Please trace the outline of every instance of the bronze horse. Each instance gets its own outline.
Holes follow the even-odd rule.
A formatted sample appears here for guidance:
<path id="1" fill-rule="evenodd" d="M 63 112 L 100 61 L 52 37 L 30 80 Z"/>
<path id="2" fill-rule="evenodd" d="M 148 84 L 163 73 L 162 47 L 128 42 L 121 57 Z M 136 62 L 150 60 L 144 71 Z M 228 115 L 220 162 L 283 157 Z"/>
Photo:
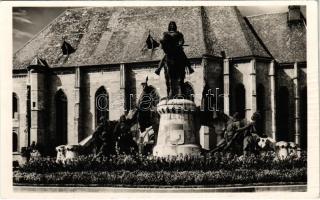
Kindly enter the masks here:
<path id="1" fill-rule="evenodd" d="M 193 71 L 191 65 L 185 54 L 183 50 L 184 42 L 183 34 L 177 30 L 177 25 L 173 21 L 169 23 L 168 31 L 163 33 L 163 37 L 160 42 L 165 55 L 159 64 L 159 68 L 154 72 L 159 75 L 162 67 L 164 67 L 168 98 L 172 99 L 173 98 L 179 98 L 178 96 L 182 95 L 182 89 L 184 84 L 185 72 L 185 68 L 187 68 L 191 74 Z"/>
<path id="2" fill-rule="evenodd" d="M 93 143 L 95 147 L 96 152 L 94 153 L 97 155 L 107 155 L 117 153 L 132 154 L 138 150 L 137 142 L 134 138 L 134 136 L 131 130 L 133 126 L 139 125 L 140 132 L 144 132 L 148 127 L 152 126 L 155 133 L 155 139 L 159 125 L 159 116 L 156 110 L 156 105 L 159 101 L 153 96 L 154 88 L 147 84 L 148 78 L 146 78 L 146 82 L 142 84 L 143 86 L 143 90 L 139 98 L 137 106 L 131 110 L 126 115 L 122 115 L 119 120 L 115 121 L 111 121 L 101 122 L 98 126 L 96 130 L 93 135 Z M 103 147 L 104 139 L 107 146 L 109 147 Z M 101 134 L 104 132 L 106 134 Z"/>

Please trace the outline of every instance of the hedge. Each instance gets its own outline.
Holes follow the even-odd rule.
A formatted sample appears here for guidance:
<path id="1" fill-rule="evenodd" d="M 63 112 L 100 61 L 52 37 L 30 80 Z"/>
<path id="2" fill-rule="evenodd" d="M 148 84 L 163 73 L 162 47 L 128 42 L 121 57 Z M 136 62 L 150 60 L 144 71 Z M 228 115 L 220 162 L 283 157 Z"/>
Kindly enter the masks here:
<path id="1" fill-rule="evenodd" d="M 306 182 L 307 178 L 306 168 L 304 166 L 303 168 L 278 170 L 270 170 L 266 169 L 262 170 L 250 169 L 221 170 L 213 171 L 153 171 L 155 172 L 138 170 L 134 171 L 123 170 L 109 171 L 87 171 L 68 173 L 70 172 L 55 172 L 43 174 L 17 171 L 14 172 L 13 182 L 23 184 L 93 184 L 116 185 L 118 184 L 123 185 L 141 185 L 211 185 L 234 184 L 268 183 L 281 182 L 281 183 L 290 182 Z"/>
<path id="2" fill-rule="evenodd" d="M 101 171 L 101 172 L 122 170 L 129 171 L 145 171 L 149 172 L 160 171 L 208 171 L 225 170 L 244 169 L 267 170 L 278 170 L 302 168 L 306 168 L 307 164 L 307 158 L 305 154 L 300 159 L 275 160 L 273 155 L 263 156 L 252 156 L 241 158 L 236 156 L 216 154 L 216 155 L 204 157 L 186 157 L 180 158 L 176 157 L 170 158 L 143 157 L 137 156 L 125 155 L 109 157 L 105 157 L 94 160 L 92 155 L 88 156 L 81 156 L 77 159 L 70 161 L 65 164 L 60 163 L 56 163 L 54 158 L 41 158 L 37 160 L 31 160 L 18 170 L 21 172 L 51 173 L 65 171 L 71 172 L 90 171 Z"/>

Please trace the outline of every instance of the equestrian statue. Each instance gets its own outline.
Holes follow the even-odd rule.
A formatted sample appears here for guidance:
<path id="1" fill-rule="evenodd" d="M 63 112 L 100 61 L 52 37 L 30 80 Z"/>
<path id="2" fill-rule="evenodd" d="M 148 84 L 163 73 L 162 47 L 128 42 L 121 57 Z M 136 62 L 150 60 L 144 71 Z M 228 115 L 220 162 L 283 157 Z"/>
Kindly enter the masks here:
<path id="1" fill-rule="evenodd" d="M 184 83 L 185 73 L 186 68 L 190 74 L 194 72 L 188 59 L 183 49 L 184 43 L 184 37 L 182 33 L 177 30 L 177 26 L 175 22 L 171 21 L 168 27 L 168 31 L 163 33 L 163 37 L 160 41 L 163 50 L 165 55 L 160 62 L 158 67 L 155 72 L 158 76 L 162 68 L 164 68 L 165 78 L 166 79 L 167 93 L 170 100 L 176 96 L 182 95 L 182 91 Z"/>

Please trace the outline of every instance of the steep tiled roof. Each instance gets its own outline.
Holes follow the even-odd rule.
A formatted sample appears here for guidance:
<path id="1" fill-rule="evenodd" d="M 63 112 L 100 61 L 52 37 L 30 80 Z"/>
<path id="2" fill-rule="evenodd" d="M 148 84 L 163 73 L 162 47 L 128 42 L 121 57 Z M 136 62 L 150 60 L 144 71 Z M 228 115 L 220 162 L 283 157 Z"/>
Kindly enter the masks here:
<path id="1" fill-rule="evenodd" d="M 205 31 L 206 35 L 205 39 L 208 40 L 205 44 L 213 44 L 211 45 L 207 45 L 207 48 L 210 54 L 214 54 L 216 52 L 225 51 L 227 57 L 241 57 L 251 55 L 266 57 L 269 57 L 268 53 L 264 50 L 262 46 L 255 37 L 244 20 L 239 11 L 236 7 L 204 7 L 204 23 L 207 30 Z"/>
<path id="2" fill-rule="evenodd" d="M 184 34 L 186 47 L 185 52 L 189 58 L 201 58 L 203 54 L 210 54 L 216 56 L 221 56 L 221 51 L 225 51 L 227 57 L 237 57 L 254 55 L 259 56 L 268 57 L 268 55 L 251 31 L 236 7 L 119 7 L 107 7 L 103 8 L 80 8 L 67 10 L 44 29 L 31 40 L 22 48 L 15 53 L 13 63 L 14 69 L 24 69 L 29 65 L 33 58 L 37 56 L 47 61 L 49 67 L 97 65 L 117 63 L 136 62 L 155 61 L 160 60 L 163 55 L 162 50 L 158 49 L 153 51 L 145 48 L 145 42 L 150 30 L 152 36 L 159 41 L 164 31 L 166 31 L 169 21 L 176 21 L 179 30 Z M 67 41 L 76 51 L 68 56 L 62 54 L 61 46 L 63 41 Z"/>
<path id="3" fill-rule="evenodd" d="M 249 17 L 248 16 L 248 20 L 273 57 L 274 57 L 277 62 L 282 63 L 289 63 L 297 61 L 300 62 L 306 62 L 306 26 L 302 23 L 289 25 L 287 21 L 288 13 L 276 13 L 274 14 L 267 14 Z"/>

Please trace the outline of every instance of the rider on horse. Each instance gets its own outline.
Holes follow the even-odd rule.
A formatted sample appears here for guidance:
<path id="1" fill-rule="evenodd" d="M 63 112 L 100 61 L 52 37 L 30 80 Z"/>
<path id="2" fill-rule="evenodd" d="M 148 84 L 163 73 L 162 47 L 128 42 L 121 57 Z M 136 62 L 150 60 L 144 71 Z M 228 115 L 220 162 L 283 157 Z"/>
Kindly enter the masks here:
<path id="1" fill-rule="evenodd" d="M 191 65 L 185 54 L 183 50 L 184 41 L 184 37 L 182 33 L 178 31 L 177 32 L 177 27 L 175 22 L 173 21 L 172 20 L 169 24 L 168 28 L 168 32 L 164 32 L 163 34 L 163 38 L 160 42 L 165 53 L 167 54 L 170 50 L 179 52 L 186 62 L 186 66 L 188 69 L 191 75 L 194 71 L 191 67 Z M 159 75 L 161 70 L 165 63 L 166 56 L 164 56 L 160 62 L 158 67 L 155 72 L 158 76 Z"/>
<path id="2" fill-rule="evenodd" d="M 191 75 L 194 71 L 191 67 L 191 65 L 186 55 L 183 50 L 184 40 L 183 35 L 181 32 L 177 31 L 177 26 L 175 22 L 173 21 L 172 20 L 169 24 L 168 31 L 163 33 L 163 37 L 161 41 L 160 42 L 165 53 L 167 54 L 167 51 L 170 51 L 169 48 L 173 49 L 171 50 L 175 49 L 180 52 L 180 53 L 184 58 L 186 62 L 186 68 L 187 66 L 190 73 Z M 165 63 L 166 56 L 164 56 L 161 60 L 158 67 L 155 72 L 158 75 L 160 75 L 160 72 Z M 174 46 L 169 46 L 170 44 Z"/>
<path id="3" fill-rule="evenodd" d="M 160 42 L 163 50 L 166 55 L 163 58 L 160 62 L 158 67 L 155 72 L 158 76 L 163 66 L 165 68 L 165 72 L 167 88 L 169 96 L 176 95 L 177 91 L 172 93 L 172 91 L 176 85 L 171 82 L 172 80 L 176 80 L 180 81 L 180 87 L 182 86 L 185 74 L 185 69 L 187 66 L 189 73 L 193 73 L 195 71 L 191 67 L 191 65 L 185 54 L 183 50 L 184 40 L 183 34 L 177 30 L 176 22 L 172 21 L 169 24 L 168 31 L 163 33 L 163 37 Z M 170 91 L 172 94 L 169 95 Z"/>

